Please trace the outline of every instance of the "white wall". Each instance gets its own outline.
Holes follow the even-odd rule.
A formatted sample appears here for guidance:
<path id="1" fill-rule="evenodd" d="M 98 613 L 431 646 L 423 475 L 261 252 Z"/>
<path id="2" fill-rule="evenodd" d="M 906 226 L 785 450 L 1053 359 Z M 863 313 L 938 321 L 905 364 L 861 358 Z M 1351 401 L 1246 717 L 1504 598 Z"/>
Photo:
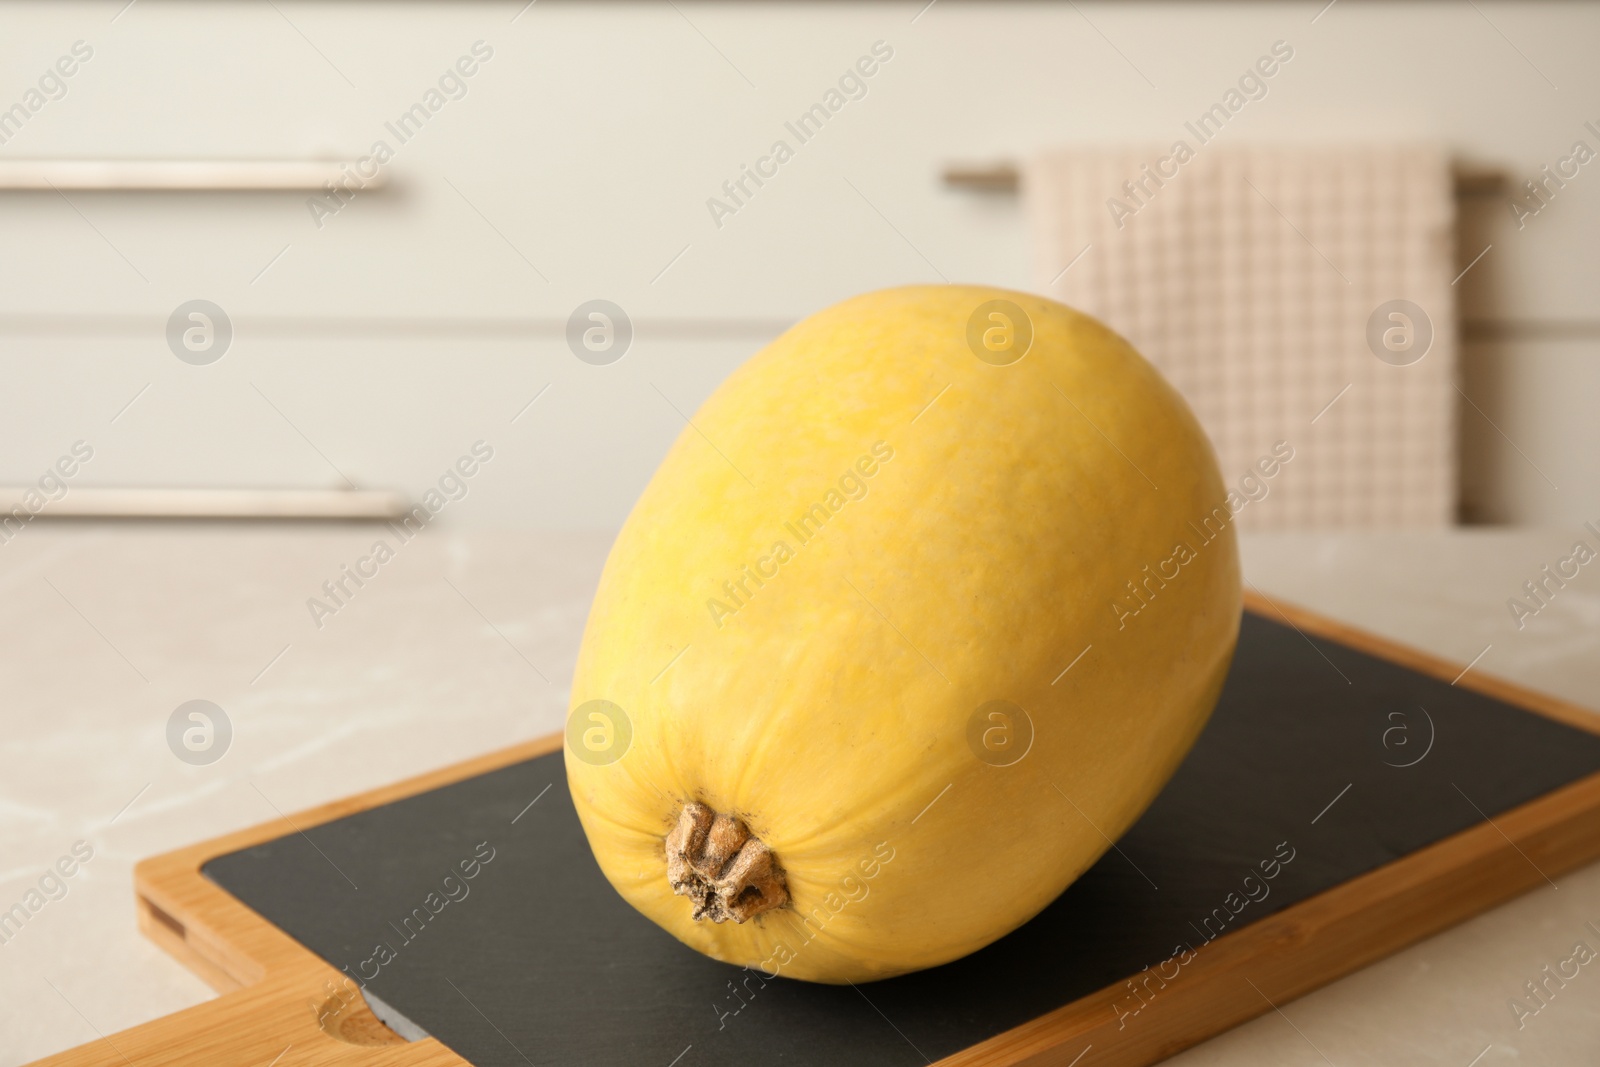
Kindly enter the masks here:
<path id="1" fill-rule="evenodd" d="M 1278 38 L 1297 55 L 1227 136 L 1297 140 L 1432 139 L 1523 180 L 1600 125 L 1600 7 L 1562 4 L 1388 5 L 1299 3 L 1078 5 L 922 3 L 625 5 L 505 4 L 178 4 L 105 2 L 0 6 L 0 108 L 7 107 L 79 39 L 95 54 L 0 150 L 0 158 L 79 156 L 358 157 L 380 136 L 397 149 L 386 190 L 366 192 L 318 229 L 301 194 L 0 194 L 0 482 L 30 481 L 78 437 L 97 449 L 80 484 L 339 485 L 333 465 L 358 483 L 420 490 L 479 437 L 494 443 L 497 458 L 450 521 L 614 528 L 683 423 L 658 390 L 686 412 L 786 323 L 859 290 L 943 278 L 1030 288 L 1027 233 L 1017 200 L 948 190 L 938 180 L 945 162 L 1015 158 L 1059 142 L 1169 140 Z M 1463 280 L 1464 386 L 1481 410 L 1463 413 L 1466 513 L 1481 520 L 1566 523 L 1596 516 L 1600 479 L 1595 403 L 1600 397 L 1600 164 L 1592 164 L 1519 232 L 1504 201 L 1468 204 L 1460 262 L 1495 246 Z M 868 87 L 720 229 L 705 203 L 880 39 L 895 51 Z M 568 312 L 594 296 L 617 301 L 638 324 L 633 350 L 609 368 L 580 364 L 561 338 Z M 233 348 L 218 364 L 190 367 L 167 351 L 163 324 L 177 304 L 200 296 L 222 305 L 236 325 Z M 403 146 L 384 129 L 480 39 L 495 53 L 413 140 Z M 548 382 L 551 389 L 513 425 L 509 419 Z"/>

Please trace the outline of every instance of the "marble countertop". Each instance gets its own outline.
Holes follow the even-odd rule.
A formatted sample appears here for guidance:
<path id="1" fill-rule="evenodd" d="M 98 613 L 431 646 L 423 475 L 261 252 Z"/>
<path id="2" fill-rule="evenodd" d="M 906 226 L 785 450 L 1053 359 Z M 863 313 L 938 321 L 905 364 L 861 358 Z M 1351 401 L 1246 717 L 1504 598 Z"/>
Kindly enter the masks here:
<path id="1" fill-rule="evenodd" d="M 0 952 L 0 1067 L 17 1065 L 205 1000 L 210 988 L 136 932 L 130 871 L 138 859 L 560 729 L 585 612 L 610 542 L 607 535 L 431 530 L 408 543 L 335 612 L 314 619 L 305 602 L 368 550 L 375 533 L 365 526 L 62 523 L 30 525 L 0 549 L 0 910 L 15 902 L 81 840 L 93 854 Z M 1520 1029 L 1507 1004 L 1546 964 L 1565 958 L 1600 917 L 1600 864 L 1579 871 L 1177 1056 L 1172 1064 L 1432 1064 L 1589 1063 L 1600 1044 L 1600 975 L 1585 970 Z M 1298 604 L 1463 663 L 1600 710 L 1600 579 L 1587 567 L 1519 630 L 1506 602 L 1582 535 L 1579 529 L 1247 536 L 1243 545 L 1247 579 L 1268 596 Z M 224 758 L 203 766 L 176 759 L 166 740 L 173 711 L 189 700 L 209 700 L 225 710 L 233 734 Z"/>

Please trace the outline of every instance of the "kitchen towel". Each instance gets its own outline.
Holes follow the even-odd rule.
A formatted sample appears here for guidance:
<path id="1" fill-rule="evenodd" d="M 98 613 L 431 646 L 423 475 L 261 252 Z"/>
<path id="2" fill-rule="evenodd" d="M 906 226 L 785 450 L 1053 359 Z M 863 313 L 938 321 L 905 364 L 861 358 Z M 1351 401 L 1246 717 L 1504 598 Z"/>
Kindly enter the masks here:
<path id="1" fill-rule="evenodd" d="M 1449 159 L 1440 148 L 1364 146 L 1335 149 L 1178 143 L 1165 150 L 1073 148 L 1040 155 L 1025 168 L 1022 185 L 1035 241 L 1037 286 L 1051 296 L 1100 319 L 1131 341 L 1187 398 L 1216 447 L 1242 529 L 1445 527 L 1456 520 L 1456 319 L 1452 283 L 1455 203 Z"/>

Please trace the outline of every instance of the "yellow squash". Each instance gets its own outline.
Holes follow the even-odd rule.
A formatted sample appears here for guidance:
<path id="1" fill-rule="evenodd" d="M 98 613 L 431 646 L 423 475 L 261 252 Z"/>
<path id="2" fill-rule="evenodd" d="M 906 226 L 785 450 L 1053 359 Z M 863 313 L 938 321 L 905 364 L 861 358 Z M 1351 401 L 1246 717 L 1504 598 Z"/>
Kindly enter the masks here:
<path id="1" fill-rule="evenodd" d="M 610 554 L 585 633 L 567 726 L 566 765 L 576 807 L 600 868 L 625 900 L 689 946 L 718 959 L 794 978 L 828 983 L 865 982 L 943 963 L 970 953 L 1025 923 L 1086 869 L 1147 807 L 1195 740 L 1216 701 L 1238 635 L 1240 579 L 1231 515 L 1211 447 L 1183 400 L 1127 343 L 1094 320 L 1039 296 L 970 286 L 913 286 L 861 295 L 804 320 L 739 369 L 698 411 L 641 497 Z"/>

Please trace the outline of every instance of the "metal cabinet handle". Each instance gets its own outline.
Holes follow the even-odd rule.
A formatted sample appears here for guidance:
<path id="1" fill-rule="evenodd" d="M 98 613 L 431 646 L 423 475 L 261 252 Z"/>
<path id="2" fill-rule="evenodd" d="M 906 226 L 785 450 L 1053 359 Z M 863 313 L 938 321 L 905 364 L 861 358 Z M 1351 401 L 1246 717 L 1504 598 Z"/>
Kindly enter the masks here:
<path id="1" fill-rule="evenodd" d="M 331 160 L 125 159 L 0 159 L 0 190 L 192 191 L 322 190 L 328 182 L 368 189 L 384 184 L 386 176 L 381 170 L 369 178 L 355 173 L 348 163 Z"/>

